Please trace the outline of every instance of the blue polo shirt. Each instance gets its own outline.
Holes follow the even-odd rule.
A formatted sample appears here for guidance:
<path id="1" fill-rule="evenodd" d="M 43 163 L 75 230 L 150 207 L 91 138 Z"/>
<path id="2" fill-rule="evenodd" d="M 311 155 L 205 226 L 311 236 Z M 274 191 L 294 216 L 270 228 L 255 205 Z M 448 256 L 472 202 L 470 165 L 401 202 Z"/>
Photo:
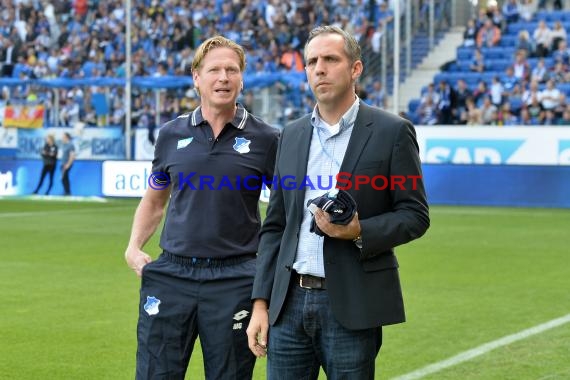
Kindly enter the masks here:
<path id="1" fill-rule="evenodd" d="M 170 184 L 171 195 L 159 244 L 163 250 L 178 255 L 203 258 L 224 258 L 257 252 L 259 230 L 261 222 L 258 206 L 258 202 L 264 179 L 272 180 L 279 131 L 248 112 L 239 103 L 235 118 L 227 124 L 216 139 L 213 134 L 212 129 L 202 115 L 200 107 L 167 123 L 161 128 L 156 145 L 150 186 L 159 186 L 166 181 Z"/>

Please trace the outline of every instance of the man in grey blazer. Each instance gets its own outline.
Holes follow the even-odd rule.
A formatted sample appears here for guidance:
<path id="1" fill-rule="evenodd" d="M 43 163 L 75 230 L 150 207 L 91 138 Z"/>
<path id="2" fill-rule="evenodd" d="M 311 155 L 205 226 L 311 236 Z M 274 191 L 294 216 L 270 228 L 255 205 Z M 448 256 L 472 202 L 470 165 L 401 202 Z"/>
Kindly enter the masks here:
<path id="1" fill-rule="evenodd" d="M 322 26 L 312 31 L 305 46 L 306 74 L 317 103 L 314 112 L 284 127 L 278 148 L 274 182 L 265 221 L 261 230 L 256 274 L 252 296 L 254 303 L 252 316 L 248 329 L 249 347 L 256 356 L 268 356 L 267 379 L 317 379 L 321 365 L 329 379 L 374 379 L 376 357 L 382 342 L 382 326 L 405 321 L 402 296 L 394 248 L 422 236 L 429 227 L 429 215 L 414 128 L 408 121 L 361 102 L 355 94 L 355 84 L 363 70 L 360 48 L 353 36 L 334 26 Z M 308 201 L 325 193 L 324 189 L 337 187 L 348 191 L 357 202 L 357 213 L 347 225 L 334 224 L 322 209 L 307 210 Z M 320 236 L 310 231 L 312 217 L 326 236 Z"/>

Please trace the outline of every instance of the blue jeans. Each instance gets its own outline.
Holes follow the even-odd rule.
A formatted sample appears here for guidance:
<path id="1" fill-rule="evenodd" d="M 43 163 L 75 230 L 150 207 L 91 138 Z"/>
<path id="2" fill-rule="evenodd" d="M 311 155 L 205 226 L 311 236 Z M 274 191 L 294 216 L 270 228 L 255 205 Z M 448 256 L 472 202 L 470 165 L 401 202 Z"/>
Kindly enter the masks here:
<path id="1" fill-rule="evenodd" d="M 380 349 L 382 341 L 382 332 L 381 327 L 362 330 L 350 330 L 339 324 L 333 315 L 329 305 L 329 299 L 327 290 L 313 290 L 300 288 L 297 284 L 292 284 L 282 313 L 276 324 L 270 327 L 268 345 L 267 375 L 269 380 L 302 380 L 317 379 L 321 365 L 329 380 L 348 379 L 374 379 L 375 359 Z"/>

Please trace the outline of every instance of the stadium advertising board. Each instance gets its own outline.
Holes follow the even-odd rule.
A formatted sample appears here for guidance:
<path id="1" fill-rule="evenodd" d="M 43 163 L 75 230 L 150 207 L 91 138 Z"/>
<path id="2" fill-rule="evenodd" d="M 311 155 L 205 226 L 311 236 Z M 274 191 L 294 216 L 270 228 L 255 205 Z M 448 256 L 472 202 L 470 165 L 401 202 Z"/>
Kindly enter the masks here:
<path id="1" fill-rule="evenodd" d="M 559 156 L 559 161 L 561 165 L 570 165 L 570 139 L 566 139 L 568 140 L 560 140 L 559 143 L 559 150 L 558 148 Z"/>
<path id="2" fill-rule="evenodd" d="M 570 128 L 560 127 L 517 127 L 501 128 L 479 127 L 417 127 L 417 135 L 422 162 L 432 164 L 464 164 L 487 165 L 570 165 Z"/>
<path id="3" fill-rule="evenodd" d="M 505 127 L 501 128 L 483 127 L 422 127 L 416 128 L 418 142 L 420 147 L 420 155 L 423 163 L 440 164 L 508 165 L 570 165 L 570 128 L 560 127 Z M 135 160 L 152 160 L 154 148 L 148 139 L 148 130 L 139 128 L 135 133 Z"/>
<path id="4" fill-rule="evenodd" d="M 90 128 L 81 128 L 83 129 L 58 127 L 58 128 L 25 129 L 3 128 L 0 131 L 0 139 L 2 142 L 0 145 L 0 156 L 21 159 L 40 159 L 39 153 L 45 142 L 45 136 L 49 133 L 55 134 L 56 140 L 56 145 L 61 146 L 61 139 L 64 132 L 68 132 L 72 135 L 74 144 L 76 149 L 77 159 L 84 160 L 125 159 L 125 143 L 122 128 L 118 127 Z"/>
<path id="5" fill-rule="evenodd" d="M 104 196 L 123 197 L 142 197 L 149 186 L 152 186 L 151 177 L 157 173 L 152 173 L 152 161 L 105 161 L 102 165 L 102 192 Z M 269 200 L 269 189 L 265 188 L 261 188 L 260 200 L 266 202 Z"/>
<path id="6" fill-rule="evenodd" d="M 0 160 L 0 196 L 26 195 L 30 195 L 35 188 L 40 177 L 42 166 L 41 160 Z M 72 195 L 81 196 L 101 196 L 101 162 L 97 161 L 75 161 L 70 172 L 71 191 Z M 58 163 L 53 181 L 53 187 L 49 195 L 62 195 L 64 191 L 61 182 L 61 166 L 59 161 Z M 46 177 L 42 188 L 40 194 L 47 189 L 49 178 Z"/>
<path id="7" fill-rule="evenodd" d="M 151 161 L 105 161 L 102 165 L 102 191 L 104 196 L 123 197 L 142 197 L 149 185 L 149 178 L 152 172 L 152 165 Z"/>

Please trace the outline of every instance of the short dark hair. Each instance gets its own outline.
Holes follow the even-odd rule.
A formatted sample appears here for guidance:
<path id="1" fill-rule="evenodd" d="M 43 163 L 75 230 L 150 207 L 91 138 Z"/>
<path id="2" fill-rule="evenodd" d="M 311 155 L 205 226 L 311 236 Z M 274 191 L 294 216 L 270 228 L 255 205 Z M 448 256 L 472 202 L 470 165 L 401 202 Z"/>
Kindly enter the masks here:
<path id="1" fill-rule="evenodd" d="M 316 37 L 322 34 L 337 34 L 342 36 L 345 42 L 344 47 L 345 52 L 348 57 L 353 63 L 357 61 L 362 59 L 361 54 L 361 48 L 354 36 L 341 28 L 337 26 L 331 25 L 326 25 L 324 26 L 319 26 L 315 28 L 311 31 L 307 40 L 305 44 L 305 61 L 306 57 L 307 47 L 310 41 Z"/>

